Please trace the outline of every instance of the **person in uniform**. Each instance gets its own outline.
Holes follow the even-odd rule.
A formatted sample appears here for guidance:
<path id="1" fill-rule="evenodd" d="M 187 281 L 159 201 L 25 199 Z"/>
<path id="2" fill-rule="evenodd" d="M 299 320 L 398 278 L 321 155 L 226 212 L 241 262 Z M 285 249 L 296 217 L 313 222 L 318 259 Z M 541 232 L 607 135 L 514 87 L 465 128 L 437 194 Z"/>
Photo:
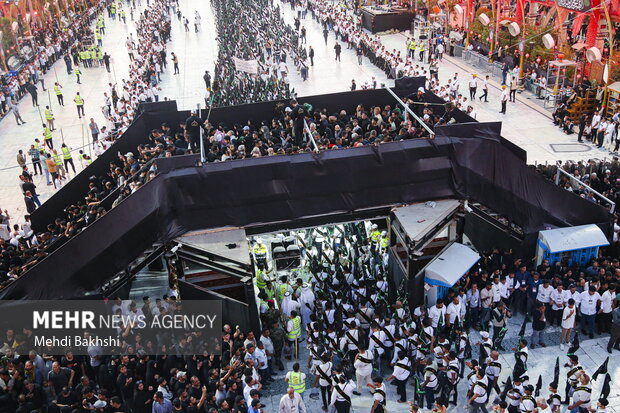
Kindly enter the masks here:
<path id="1" fill-rule="evenodd" d="M 303 398 L 304 393 L 306 388 L 306 374 L 300 371 L 300 367 L 299 363 L 293 363 L 293 370 L 287 373 L 284 380 L 290 387 L 294 389 L 295 393 L 297 393 Z"/>
<path id="2" fill-rule="evenodd" d="M 351 395 L 354 393 L 355 385 L 351 380 L 347 379 L 345 375 L 339 375 L 337 381 L 334 385 L 331 397 L 331 401 L 330 406 L 335 408 L 337 413 L 349 413 L 351 408 Z"/>
<path id="3" fill-rule="evenodd" d="M 438 386 L 437 365 L 433 356 L 428 356 L 420 363 L 425 366 L 423 371 L 424 379 L 420 387 L 424 392 L 424 396 L 427 403 L 427 408 L 431 410 L 435 400 L 435 393 Z"/>
<path id="4" fill-rule="evenodd" d="M 371 407 L 370 413 L 384 413 L 387 402 L 386 397 L 386 390 L 385 385 L 383 382 L 383 377 L 377 376 L 373 379 L 373 383 L 369 383 L 367 386 L 371 388 L 373 392 L 373 404 Z"/>
<path id="5" fill-rule="evenodd" d="M 568 404 L 578 383 L 578 375 L 582 368 L 579 364 L 579 359 L 577 355 L 572 354 L 568 356 L 570 361 L 564 365 L 568 368 L 565 390 L 565 396 L 563 404 Z"/>
<path id="6" fill-rule="evenodd" d="M 371 379 L 372 369 L 372 364 L 374 357 L 373 352 L 369 351 L 366 347 L 360 344 L 358 347 L 358 352 L 355 356 L 353 365 L 354 365 L 356 377 L 357 390 L 352 393 L 361 396 L 361 390 L 363 385 L 369 383 Z"/>
<path id="7" fill-rule="evenodd" d="M 331 354 L 325 351 L 321 356 L 321 363 L 315 367 L 315 372 L 316 376 L 314 386 L 319 385 L 322 399 L 322 411 L 328 411 L 327 406 L 331 404 L 330 398 L 331 394 L 332 374 L 332 369 L 333 365 L 331 360 Z"/>
<path id="8" fill-rule="evenodd" d="M 471 413 L 476 413 L 480 411 L 487 413 L 486 404 L 488 400 L 488 379 L 485 374 L 483 369 L 479 366 L 476 371 L 475 382 L 472 389 L 472 394 L 469 399 L 468 403 L 472 406 Z"/>
<path id="9" fill-rule="evenodd" d="M 272 324 L 272 327 L 270 331 L 270 335 L 274 346 L 274 351 L 273 360 L 274 366 L 278 366 L 278 370 L 283 371 L 284 367 L 281 358 L 285 342 L 285 332 L 278 320 Z"/>
<path id="10" fill-rule="evenodd" d="M 405 351 L 398 351 L 396 355 L 398 359 L 394 365 L 394 370 L 391 376 L 390 376 L 385 380 L 388 381 L 395 380 L 397 389 L 397 393 L 400 397 L 398 400 L 399 403 L 404 403 L 407 401 L 406 388 L 407 381 L 409 377 L 411 370 L 411 363 L 408 358 Z"/>
<path id="11" fill-rule="evenodd" d="M 537 404 L 532 394 L 534 391 L 534 386 L 528 385 L 524 387 L 524 393 L 520 401 L 519 409 L 520 413 L 535 413 L 537 406 Z"/>
<path id="12" fill-rule="evenodd" d="M 289 319 L 287 322 L 287 337 L 289 345 L 291 352 L 297 360 L 299 353 L 299 349 L 298 347 L 299 343 L 299 339 L 301 335 L 301 319 L 298 315 L 297 311 L 293 310 L 290 314 Z"/>
<path id="13" fill-rule="evenodd" d="M 577 377 L 578 383 L 574 390 L 572 397 L 573 397 L 573 403 L 567 407 L 571 413 L 584 413 L 588 412 L 591 404 L 591 396 L 592 390 L 591 386 L 590 377 L 585 373 L 586 372 L 582 370 L 577 373 Z"/>

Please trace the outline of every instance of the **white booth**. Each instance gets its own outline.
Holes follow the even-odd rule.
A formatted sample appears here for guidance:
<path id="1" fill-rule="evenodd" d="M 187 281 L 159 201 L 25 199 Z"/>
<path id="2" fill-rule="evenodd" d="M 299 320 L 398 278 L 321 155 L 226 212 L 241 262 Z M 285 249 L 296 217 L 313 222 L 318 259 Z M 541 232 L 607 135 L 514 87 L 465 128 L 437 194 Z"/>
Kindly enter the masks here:
<path id="1" fill-rule="evenodd" d="M 427 301 L 427 306 L 429 307 L 435 304 L 438 298 L 442 298 L 446 295 L 448 290 L 456 284 L 460 279 L 480 258 L 479 254 L 467 246 L 455 242 L 448 246 L 427 265 L 424 270 L 424 277 Z"/>
<path id="2" fill-rule="evenodd" d="M 555 262 L 565 260 L 567 264 L 571 265 L 575 263 L 586 265 L 593 258 L 597 258 L 599 247 L 609 245 L 609 241 L 601 229 L 595 224 L 562 228 L 540 231 L 537 243 L 537 266 L 545 259 L 549 260 L 549 264 L 553 266 Z"/>

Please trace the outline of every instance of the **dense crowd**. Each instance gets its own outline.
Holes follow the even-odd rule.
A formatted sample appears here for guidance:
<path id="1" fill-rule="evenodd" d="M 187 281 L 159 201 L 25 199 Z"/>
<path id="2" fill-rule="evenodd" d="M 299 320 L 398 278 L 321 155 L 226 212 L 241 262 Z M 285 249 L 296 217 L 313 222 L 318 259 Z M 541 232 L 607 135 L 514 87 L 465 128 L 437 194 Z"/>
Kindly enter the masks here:
<path id="1" fill-rule="evenodd" d="M 256 1 L 238 0 L 233 2 L 219 0 L 212 3 L 216 19 L 219 52 L 212 89 L 214 106 L 227 106 L 239 104 L 290 98 L 294 91 L 290 86 L 288 77 L 289 65 L 298 69 L 305 65 L 307 69 L 305 50 L 300 48 L 298 35 L 292 27 L 284 22 L 278 6 L 267 0 Z M 258 65 L 258 73 L 249 73 L 236 70 L 233 58 L 249 61 L 256 60 Z"/>
<path id="2" fill-rule="evenodd" d="M 562 404 L 567 404 L 572 412 L 584 412 L 591 407 L 604 413 L 609 393 L 609 376 L 597 400 L 592 394 L 592 379 L 607 374 L 606 363 L 597 372 L 584 370 L 579 363 L 577 329 L 583 337 L 612 333 L 606 351 L 620 350 L 620 310 L 616 288 L 620 275 L 620 261 L 602 256 L 591 260 L 586 264 L 524 260 L 509 251 L 496 250 L 481 254 L 481 260 L 439 299 L 427 306 L 409 307 L 404 289 L 398 285 L 388 287 L 387 268 L 387 234 L 374 225 L 367 230 L 360 224 L 345 224 L 341 230 L 309 232 L 302 247 L 307 253 L 306 267 L 296 273 L 298 278 L 268 276 L 272 270 L 259 257 L 256 284 L 263 325 L 277 325 L 280 319 L 286 320 L 288 345 L 273 352 L 273 365 L 278 366 L 281 354 L 296 354 L 296 345 L 301 339 L 298 326 L 305 327 L 308 352 L 308 377 L 320 391 L 324 411 L 333 406 L 340 413 L 350 412 L 352 396 L 370 392 L 373 398 L 371 411 L 385 411 L 386 383 L 396 384 L 399 403 L 414 400 L 413 412 L 424 406 L 441 412 L 451 404 L 474 412 L 483 411 L 492 403 L 494 411 L 523 412 L 559 412 Z M 554 374 L 534 378 L 528 371 L 529 349 L 548 346 L 548 334 L 556 334 L 555 326 L 560 333 L 560 350 L 568 350 L 567 356 L 559 356 Z M 507 367 L 498 355 L 514 344 L 514 365 Z M 521 330 L 508 333 L 510 317 L 520 317 Z M 302 373 L 302 385 L 294 390 L 304 394 L 306 374 Z M 507 380 L 501 371 L 508 368 L 513 370 Z M 559 359 L 566 367 L 560 377 Z M 458 382 L 467 378 L 466 391 Z M 481 339 L 476 343 L 470 338 L 472 334 Z M 504 343 L 507 335 L 511 336 L 510 343 Z M 296 364 L 292 372 L 301 371 Z"/>
<path id="3" fill-rule="evenodd" d="M 119 202 L 153 177 L 155 173 L 153 158 L 160 156 L 168 156 L 179 153 L 173 143 L 175 137 L 160 130 L 151 134 L 149 142 L 137 148 L 136 153 L 119 154 L 118 159 L 110 165 L 109 171 L 103 176 L 91 176 L 83 201 L 65 208 L 66 215 L 47 225 L 46 231 L 34 235 L 28 215 L 24 225 L 11 224 L 7 213 L 2 220 L 1 227 L 2 233 L 1 240 L 3 261 L 0 276 L 0 286 L 20 276 L 46 256 L 104 214 L 106 210 Z M 165 43 L 170 37 L 169 2 L 165 0 L 152 2 L 137 20 L 137 40 L 130 34 L 127 40 L 128 53 L 132 56 L 128 80 L 123 79 L 122 90 L 117 91 L 116 85 L 110 85 L 110 91 L 105 93 L 108 104 L 106 110 L 115 130 L 112 136 L 104 128 L 100 129 L 92 119 L 89 126 L 94 142 L 101 142 L 106 149 L 110 146 L 112 137 L 123 133 L 133 120 L 140 103 L 156 100 L 158 96 L 149 97 L 146 93 L 156 93 L 157 77 L 165 62 Z M 69 159 L 75 173 L 72 157 L 66 144 L 54 150 L 52 132 L 53 125 L 43 124 L 43 138 L 35 140 L 29 152 L 34 171 L 27 169 L 25 153 L 18 153 L 18 162 L 22 170 L 20 177 L 25 203 L 30 214 L 39 204 L 35 187 L 32 181 L 32 173 L 45 173 L 49 185 L 61 186 L 69 170 Z M 90 158 L 80 149 L 80 160 L 86 167 L 90 162 Z M 108 12 L 116 11 L 116 3 L 107 3 Z M 100 32 L 105 29 L 97 19 L 96 30 Z M 88 63 L 80 59 L 79 63 L 86 67 Z"/>

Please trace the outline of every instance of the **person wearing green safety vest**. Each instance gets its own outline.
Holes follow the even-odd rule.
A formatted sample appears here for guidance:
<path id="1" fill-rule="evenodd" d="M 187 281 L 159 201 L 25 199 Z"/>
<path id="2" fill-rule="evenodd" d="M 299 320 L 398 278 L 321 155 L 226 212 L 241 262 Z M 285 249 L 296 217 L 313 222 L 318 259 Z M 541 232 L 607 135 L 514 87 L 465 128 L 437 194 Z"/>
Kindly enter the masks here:
<path id="1" fill-rule="evenodd" d="M 300 367 L 299 363 L 294 363 L 293 370 L 288 372 L 285 377 L 285 382 L 297 393 L 303 398 L 303 395 L 305 391 L 306 383 L 306 374 L 300 371 Z"/>
<path id="2" fill-rule="evenodd" d="M 416 44 L 415 40 L 411 39 L 408 43 L 409 55 L 414 61 L 415 59 L 415 54 Z"/>
<path id="3" fill-rule="evenodd" d="M 264 267 L 267 268 L 267 249 L 261 238 L 257 238 L 255 245 L 253 247 L 253 252 L 255 260 L 257 265 L 263 264 Z"/>
<path id="4" fill-rule="evenodd" d="M 64 99 L 62 91 L 62 86 L 57 82 L 55 82 L 54 85 L 54 91 L 58 101 L 59 105 L 64 106 Z"/>
<path id="5" fill-rule="evenodd" d="M 47 124 L 51 131 L 53 131 L 55 130 L 54 125 L 54 116 L 49 106 L 46 106 L 44 112 Z"/>
<path id="6" fill-rule="evenodd" d="M 280 279 L 280 284 L 278 285 L 277 292 L 277 297 L 278 305 L 280 305 L 283 299 L 286 292 L 289 291 L 290 287 L 288 283 L 288 281 L 287 276 L 281 276 Z"/>
<path id="7" fill-rule="evenodd" d="M 84 99 L 81 97 L 79 92 L 77 92 L 74 101 L 76 104 L 78 115 L 81 120 L 81 116 L 85 116 L 84 111 Z"/>
<path id="8" fill-rule="evenodd" d="M 102 37 L 100 32 L 98 30 L 96 33 L 96 37 L 97 43 L 99 47 L 102 47 Z"/>
<path id="9" fill-rule="evenodd" d="M 124 24 L 126 24 L 126 13 L 124 9 L 121 12 L 121 17 L 123 21 Z"/>
<path id="10" fill-rule="evenodd" d="M 43 126 L 43 135 L 45 144 L 47 145 L 49 149 L 53 149 L 53 139 L 51 131 L 44 123 Z"/>
<path id="11" fill-rule="evenodd" d="M 379 245 L 381 249 L 383 249 L 387 248 L 389 242 L 389 238 L 387 237 L 387 233 L 386 231 L 382 231 L 381 233 Z"/>
<path id="12" fill-rule="evenodd" d="M 52 151 L 52 158 L 57 167 L 58 174 L 59 176 L 59 180 L 64 179 L 66 175 L 65 169 L 60 155 L 55 148 Z"/>
<path id="13" fill-rule="evenodd" d="M 422 62 L 424 62 L 424 54 L 425 50 L 423 42 L 420 42 L 418 46 L 419 60 Z"/>
<path id="14" fill-rule="evenodd" d="M 373 224 L 371 228 L 371 230 L 370 237 L 372 242 L 377 243 L 379 242 L 380 236 L 381 234 L 378 228 L 377 224 Z"/>
<path id="15" fill-rule="evenodd" d="M 291 350 L 294 355 L 296 360 L 298 359 L 299 353 L 298 345 L 301 334 L 301 318 L 298 314 L 297 311 L 293 310 L 290 315 L 286 325 L 287 337 Z"/>
<path id="16" fill-rule="evenodd" d="M 266 280 L 265 292 L 269 300 L 273 300 L 275 301 L 276 294 L 275 289 L 271 280 Z"/>
<path id="17" fill-rule="evenodd" d="M 64 143 L 61 146 L 61 150 L 63 154 L 64 167 L 68 173 L 69 170 L 67 165 L 71 165 L 73 172 L 76 173 L 76 170 L 73 161 L 72 155 L 71 155 L 69 147 Z"/>
<path id="18" fill-rule="evenodd" d="M 96 53 L 97 53 L 97 59 L 99 63 L 100 67 L 101 66 L 104 64 L 103 59 L 103 51 L 100 49 L 98 49 Z"/>
<path id="19" fill-rule="evenodd" d="M 263 290 L 266 286 L 266 282 L 264 265 L 261 262 L 257 267 L 255 280 L 256 286 L 259 290 Z"/>
<path id="20" fill-rule="evenodd" d="M 77 84 L 81 84 L 80 78 L 81 72 L 79 68 L 80 67 L 76 65 L 74 71 L 75 76 L 76 74 L 77 80 Z"/>

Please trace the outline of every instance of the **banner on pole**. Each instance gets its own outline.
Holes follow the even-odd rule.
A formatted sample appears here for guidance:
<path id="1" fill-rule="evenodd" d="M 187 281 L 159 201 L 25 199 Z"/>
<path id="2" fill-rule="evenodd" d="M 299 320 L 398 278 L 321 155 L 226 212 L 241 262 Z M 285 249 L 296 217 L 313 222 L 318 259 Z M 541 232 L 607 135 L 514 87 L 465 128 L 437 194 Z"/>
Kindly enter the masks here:
<path id="1" fill-rule="evenodd" d="M 239 71 L 253 74 L 257 74 L 258 72 L 258 64 L 257 60 L 244 60 L 233 57 L 233 59 L 235 66 L 236 70 Z"/>

